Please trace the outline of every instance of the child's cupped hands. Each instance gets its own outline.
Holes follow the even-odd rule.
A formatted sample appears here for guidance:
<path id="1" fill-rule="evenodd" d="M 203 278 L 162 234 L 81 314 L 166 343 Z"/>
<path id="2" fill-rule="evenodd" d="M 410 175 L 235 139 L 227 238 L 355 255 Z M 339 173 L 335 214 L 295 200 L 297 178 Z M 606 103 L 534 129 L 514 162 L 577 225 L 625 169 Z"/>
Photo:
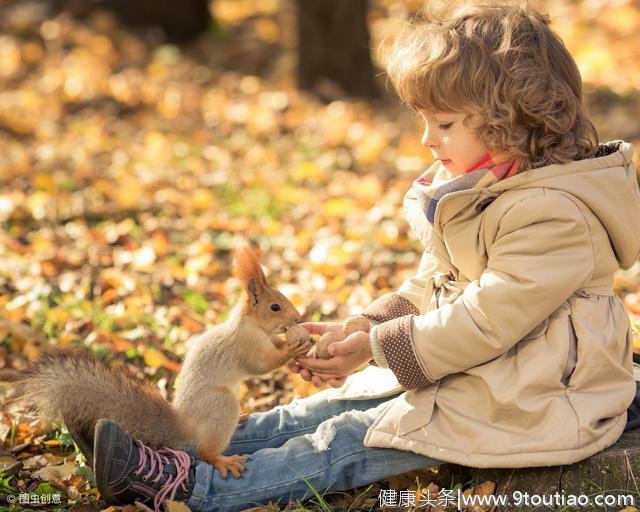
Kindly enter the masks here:
<path id="1" fill-rule="evenodd" d="M 301 324 L 310 334 L 321 335 L 327 332 L 335 332 L 339 338 L 345 338 L 328 346 L 329 359 L 319 359 L 315 357 L 315 347 L 304 357 L 298 357 L 291 367 L 292 371 L 300 373 L 303 379 L 310 381 L 318 387 L 328 384 L 334 387 L 340 387 L 349 375 L 372 359 L 369 334 L 361 331 L 345 336 L 342 324 L 321 322 L 319 323 L 307 323 Z"/>

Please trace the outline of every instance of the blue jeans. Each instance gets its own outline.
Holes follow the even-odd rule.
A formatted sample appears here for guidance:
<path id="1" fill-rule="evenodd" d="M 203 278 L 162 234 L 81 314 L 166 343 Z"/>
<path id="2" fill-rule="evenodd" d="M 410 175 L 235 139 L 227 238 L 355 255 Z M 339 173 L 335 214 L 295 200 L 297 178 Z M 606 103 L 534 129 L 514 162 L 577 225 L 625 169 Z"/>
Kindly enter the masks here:
<path id="1" fill-rule="evenodd" d="M 193 511 L 236 511 L 272 501 L 282 505 L 292 500 L 309 498 L 314 495 L 306 481 L 322 495 L 324 491 L 341 491 L 365 485 L 390 476 L 422 468 L 436 466 L 443 463 L 429 457 L 402 450 L 382 448 L 366 448 L 363 443 L 367 430 L 385 408 L 386 403 L 394 397 L 366 400 L 343 400 L 330 402 L 326 399 L 336 390 L 329 389 L 262 413 L 254 413 L 238 426 L 225 453 L 249 455 L 242 478 L 237 480 L 230 476 L 225 481 L 212 466 L 202 461 L 196 462 L 196 484 L 188 504 Z"/>

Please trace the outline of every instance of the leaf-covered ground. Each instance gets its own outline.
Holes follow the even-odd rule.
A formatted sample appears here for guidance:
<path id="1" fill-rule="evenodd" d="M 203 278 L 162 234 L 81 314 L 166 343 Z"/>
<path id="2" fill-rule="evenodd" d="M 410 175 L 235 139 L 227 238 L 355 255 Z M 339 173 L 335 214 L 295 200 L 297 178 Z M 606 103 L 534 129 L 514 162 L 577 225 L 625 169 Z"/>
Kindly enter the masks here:
<path id="1" fill-rule="evenodd" d="M 53 11 L 48 1 L 0 1 L 0 381 L 0 396 L 6 396 L 12 381 L 45 344 L 82 345 L 155 381 L 169 398 L 189 338 L 225 318 L 240 290 L 229 274 L 230 250 L 248 240 L 260 249 L 268 274 L 308 319 L 341 319 L 359 311 L 376 297 L 398 286 L 415 269 L 421 250 L 404 222 L 401 201 L 406 188 L 432 158 L 419 144 L 420 127 L 415 117 L 395 100 L 389 90 L 376 102 L 347 99 L 327 83 L 316 96 L 294 88 L 293 13 L 288 1 L 216 0 L 214 5 L 220 26 L 186 47 L 167 45 L 157 31 L 130 31 L 104 11 L 80 19 Z M 640 75 L 631 54 L 640 33 L 638 9 L 623 1 L 612 7 L 599 2 L 555 3 L 551 14 L 588 78 L 592 110 L 603 138 L 640 139 L 640 102 L 633 91 Z M 90 478 L 65 431 L 14 410 L 0 421 L 0 469 L 0 509 L 9 494 L 61 495 L 61 504 L 43 504 L 39 508 L 96 510 L 101 506 Z M 241 392 L 244 412 L 264 410 L 316 391 L 298 377 L 280 369 L 267 377 L 249 380 Z M 377 503 L 379 488 L 416 489 L 433 481 L 452 486 L 444 477 L 427 470 L 326 499 L 334 507 L 370 508 Z M 374 44 L 404 10 L 403 2 L 377 1 L 370 12 Z M 634 323 L 640 319 L 638 268 L 618 275 L 617 288 Z M 629 72 L 615 75 L 621 66 Z"/>

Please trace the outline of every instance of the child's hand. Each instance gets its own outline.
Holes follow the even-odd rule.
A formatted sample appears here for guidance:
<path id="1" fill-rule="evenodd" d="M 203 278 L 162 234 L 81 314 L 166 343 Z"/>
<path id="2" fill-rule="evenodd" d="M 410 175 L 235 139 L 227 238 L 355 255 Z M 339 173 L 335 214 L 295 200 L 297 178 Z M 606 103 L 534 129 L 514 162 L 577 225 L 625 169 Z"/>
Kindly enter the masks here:
<path id="1" fill-rule="evenodd" d="M 333 387 L 337 388 L 343 385 L 347 377 L 346 375 L 325 379 L 312 373 L 309 369 L 305 368 L 295 360 L 290 366 L 290 370 L 295 373 L 299 373 L 304 381 L 311 382 L 317 387 L 321 388 L 328 384 Z M 339 338 L 346 338 L 342 324 L 331 322 L 307 322 L 299 325 L 305 328 L 311 335 L 322 335 L 328 332 L 333 332 L 337 334 Z M 312 358 L 316 358 L 315 347 L 308 352 L 307 357 Z"/>
<path id="2" fill-rule="evenodd" d="M 292 372 L 300 374 L 302 379 L 308 382 L 312 382 L 316 387 L 321 388 L 327 384 L 335 388 L 341 387 L 345 382 L 347 377 L 345 376 L 337 378 L 331 378 L 326 380 L 316 375 L 314 375 L 307 369 L 302 367 L 301 365 L 294 361 L 289 367 Z M 314 353 L 309 356 L 314 357 Z"/>
<path id="3" fill-rule="evenodd" d="M 361 331 L 349 335 L 343 340 L 330 344 L 328 350 L 329 354 L 333 357 L 329 359 L 318 359 L 310 357 L 300 357 L 296 359 L 299 364 L 311 372 L 312 376 L 316 376 L 324 380 L 342 378 L 350 374 L 372 359 L 369 334 Z"/>
<path id="4" fill-rule="evenodd" d="M 342 324 L 333 322 L 305 322 L 297 325 L 299 325 L 307 330 L 310 335 L 317 335 L 321 336 L 328 332 L 332 332 L 337 334 L 338 338 L 342 339 L 347 338 L 343 328 Z"/>
<path id="5" fill-rule="evenodd" d="M 317 387 L 323 387 L 327 384 L 336 388 L 343 385 L 349 373 L 340 375 L 328 376 L 322 376 L 312 372 L 309 368 L 305 368 L 303 365 L 298 363 L 298 361 L 294 361 L 290 366 L 291 371 L 295 373 L 299 373 L 304 380 L 312 383 Z M 307 322 L 307 323 L 298 324 L 302 326 L 311 334 L 322 335 L 328 332 L 333 332 L 337 334 L 339 338 L 346 338 L 342 324 L 329 322 Z M 315 348 L 311 348 L 306 358 L 297 358 L 300 359 L 310 359 L 315 360 Z M 369 357 L 365 362 L 371 359 Z"/>

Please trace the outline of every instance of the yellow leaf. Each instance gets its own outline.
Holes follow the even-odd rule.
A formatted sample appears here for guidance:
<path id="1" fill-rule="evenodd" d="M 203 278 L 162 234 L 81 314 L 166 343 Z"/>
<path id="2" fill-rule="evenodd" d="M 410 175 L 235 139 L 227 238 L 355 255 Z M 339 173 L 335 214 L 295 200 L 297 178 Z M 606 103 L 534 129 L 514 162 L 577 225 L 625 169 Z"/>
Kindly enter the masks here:
<path id="1" fill-rule="evenodd" d="M 34 343 L 30 341 L 28 341 L 24 349 L 24 352 L 29 360 L 30 361 L 35 361 L 39 357 L 41 350 L 41 346 Z"/>
<path id="2" fill-rule="evenodd" d="M 265 235 L 277 235 L 283 232 L 283 228 L 282 223 L 274 219 L 265 219 L 263 228 Z"/>
<path id="3" fill-rule="evenodd" d="M 35 253 L 42 253 L 52 251 L 55 247 L 51 240 L 41 237 L 37 237 L 39 238 L 35 238 L 32 244 L 32 247 Z"/>
<path id="4" fill-rule="evenodd" d="M 47 315 L 49 320 L 58 325 L 64 324 L 69 318 L 70 314 L 67 309 L 62 308 L 58 307 L 50 310 Z"/>
<path id="5" fill-rule="evenodd" d="M 354 150 L 354 157 L 362 164 L 367 164 L 372 163 L 378 160 L 383 149 L 387 146 L 388 142 L 381 134 L 373 132 L 371 133 L 356 146 Z"/>
<path id="6" fill-rule="evenodd" d="M 326 285 L 327 290 L 333 291 L 337 292 L 341 290 L 345 290 L 346 281 L 346 277 L 342 274 L 339 274 L 327 282 L 327 287 Z M 349 296 L 353 292 L 348 288 L 346 291 Z"/>
<path id="7" fill-rule="evenodd" d="M 57 187 L 55 182 L 53 178 L 50 174 L 38 174 L 34 179 L 34 184 L 37 189 L 50 192 L 55 191 Z"/>
<path id="8" fill-rule="evenodd" d="M 150 347 L 145 349 L 144 354 L 144 360 L 146 365 L 152 368 L 159 368 L 163 366 L 167 362 L 167 358 L 162 352 L 154 348 Z"/>
<path id="9" fill-rule="evenodd" d="M 167 512 L 191 512 L 191 510 L 185 503 L 169 500 L 165 501 L 165 505 Z"/>
<path id="10" fill-rule="evenodd" d="M 144 141 L 145 151 L 149 157 L 154 157 L 161 153 L 165 153 L 169 145 L 167 139 L 161 132 L 157 131 L 149 131 L 146 135 Z"/>
<path id="11" fill-rule="evenodd" d="M 144 191 L 142 186 L 136 179 L 130 178 L 126 178 L 117 188 L 114 198 L 122 208 L 131 209 L 135 209 L 139 208 L 141 196 L 142 196 Z"/>
<path id="12" fill-rule="evenodd" d="M 241 383 L 239 395 L 239 399 L 242 403 L 250 394 L 250 393 L 249 389 L 245 383 Z"/>
<path id="13" fill-rule="evenodd" d="M 212 208 L 215 204 L 215 199 L 209 190 L 203 188 L 199 188 L 194 191 L 193 198 L 193 206 L 197 209 L 204 210 Z"/>
<path id="14" fill-rule="evenodd" d="M 311 201 L 309 191 L 303 188 L 298 188 L 285 185 L 278 187 L 273 191 L 277 202 L 283 202 L 295 205 Z"/>
<path id="15" fill-rule="evenodd" d="M 605 72 L 609 68 L 611 61 L 611 55 L 609 49 L 594 42 L 592 43 L 587 43 L 577 51 L 576 58 L 581 74 L 589 79 L 597 81 L 601 73 Z"/>
<path id="16" fill-rule="evenodd" d="M 7 307 L 3 312 L 3 316 L 4 316 L 6 320 L 16 323 L 20 323 L 27 317 L 26 312 L 26 305 L 15 306 L 10 303 Z"/>
<path id="17" fill-rule="evenodd" d="M 277 42 L 280 35 L 280 31 L 278 26 L 273 20 L 267 19 L 258 19 L 255 24 L 255 29 L 258 36 L 266 42 L 270 43 Z"/>
<path id="18" fill-rule="evenodd" d="M 169 252 L 170 248 L 170 242 L 167 233 L 163 231 L 155 231 L 152 236 L 152 242 L 155 253 L 159 256 L 165 256 Z"/>
<path id="19" fill-rule="evenodd" d="M 630 35 L 634 33 L 640 24 L 640 13 L 637 7 L 629 5 L 611 5 L 607 7 L 606 16 L 598 17 L 598 23 L 600 23 L 608 29 L 618 34 Z"/>
<path id="20" fill-rule="evenodd" d="M 169 260 L 168 264 L 170 272 L 172 277 L 178 280 L 182 280 L 186 279 L 186 272 L 184 266 L 178 262 L 173 260 Z"/>
<path id="21" fill-rule="evenodd" d="M 354 197 L 361 200 L 372 203 L 379 199 L 382 195 L 382 187 L 379 179 L 375 176 L 365 176 L 363 177 L 358 177 L 358 181 L 354 185 L 352 189 Z"/>
<path id="22" fill-rule="evenodd" d="M 344 198 L 335 198 L 329 200 L 325 202 L 323 209 L 325 215 L 330 216 L 335 216 L 342 217 L 349 213 L 353 212 L 357 207 L 354 201 Z"/>
<path id="23" fill-rule="evenodd" d="M 297 180 L 310 179 L 316 177 L 321 174 L 321 170 L 318 165 L 314 162 L 308 161 L 298 163 L 292 170 L 292 177 Z"/>
<path id="24" fill-rule="evenodd" d="M 0 40 L 0 76 L 4 78 L 17 74 L 21 68 L 21 54 L 20 47 L 12 36 L 3 36 Z"/>
<path id="25" fill-rule="evenodd" d="M 68 345 L 74 341 L 76 340 L 76 335 L 75 335 L 71 333 L 66 333 L 66 332 L 61 334 L 58 338 L 58 343 L 61 345 Z"/>
<path id="26" fill-rule="evenodd" d="M 30 195 L 27 200 L 27 205 L 32 215 L 36 219 L 41 219 L 45 218 L 47 211 L 47 207 L 51 204 L 52 200 L 51 195 L 41 191 L 37 191 Z"/>

